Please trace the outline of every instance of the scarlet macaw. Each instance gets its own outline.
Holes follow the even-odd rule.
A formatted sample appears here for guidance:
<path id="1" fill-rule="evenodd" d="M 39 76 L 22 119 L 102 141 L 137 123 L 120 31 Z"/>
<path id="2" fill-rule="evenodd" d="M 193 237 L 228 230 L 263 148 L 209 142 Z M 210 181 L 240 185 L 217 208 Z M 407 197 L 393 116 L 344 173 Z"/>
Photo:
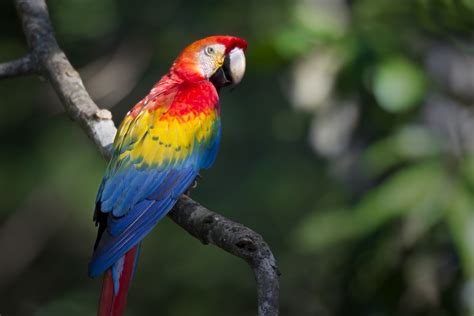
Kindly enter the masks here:
<path id="1" fill-rule="evenodd" d="M 221 132 L 220 111 L 218 92 L 222 87 L 239 83 L 245 73 L 245 58 L 244 54 L 247 44 L 245 40 L 230 36 L 212 36 L 197 41 L 185 48 L 174 62 L 171 68 L 141 101 L 128 112 L 119 128 L 113 144 L 113 155 L 98 191 L 94 220 L 99 227 L 93 255 L 89 267 L 89 276 L 94 277 L 105 272 L 98 314 L 102 316 L 122 315 L 125 307 L 126 298 L 138 257 L 140 242 L 171 209 L 178 199 L 193 183 L 201 168 L 209 168 L 215 160 L 219 145 Z"/>

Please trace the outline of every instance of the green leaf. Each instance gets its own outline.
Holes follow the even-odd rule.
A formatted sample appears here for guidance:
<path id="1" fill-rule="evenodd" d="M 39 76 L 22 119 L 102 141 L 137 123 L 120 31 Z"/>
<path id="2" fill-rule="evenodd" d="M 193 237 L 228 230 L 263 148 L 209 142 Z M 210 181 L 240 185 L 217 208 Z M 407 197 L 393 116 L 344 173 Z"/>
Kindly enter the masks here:
<path id="1" fill-rule="evenodd" d="M 452 237 L 461 261 L 462 268 L 467 279 L 474 279 L 474 199 L 470 193 L 462 186 L 458 185 L 452 195 L 446 214 Z"/>
<path id="2" fill-rule="evenodd" d="M 415 64 L 408 60 L 400 57 L 387 59 L 376 68 L 373 83 L 373 93 L 380 106 L 386 110 L 394 113 L 403 112 L 412 109 L 421 102 L 426 90 L 426 80 L 423 72 Z"/>
<path id="3" fill-rule="evenodd" d="M 338 242 L 358 239 L 374 231 L 391 220 L 409 213 L 415 212 L 425 214 L 431 214 L 430 210 L 437 213 L 444 198 L 443 192 L 444 174 L 440 165 L 436 163 L 424 163 L 408 167 L 394 175 L 365 196 L 352 210 L 340 210 L 314 213 L 301 224 L 296 232 L 295 237 L 303 250 L 316 250 Z"/>
<path id="4" fill-rule="evenodd" d="M 430 130 L 424 127 L 415 125 L 404 126 L 397 130 L 390 136 L 379 141 L 369 147 L 364 154 L 364 159 L 370 170 L 377 174 L 382 172 L 398 163 L 406 161 L 414 161 L 434 157 L 440 153 L 441 149 L 440 145 L 437 140 L 436 136 L 432 134 Z"/>
<path id="5" fill-rule="evenodd" d="M 468 157 L 464 159 L 461 163 L 461 173 L 463 176 L 468 185 L 472 188 L 474 188 L 474 156 L 468 156 Z"/>

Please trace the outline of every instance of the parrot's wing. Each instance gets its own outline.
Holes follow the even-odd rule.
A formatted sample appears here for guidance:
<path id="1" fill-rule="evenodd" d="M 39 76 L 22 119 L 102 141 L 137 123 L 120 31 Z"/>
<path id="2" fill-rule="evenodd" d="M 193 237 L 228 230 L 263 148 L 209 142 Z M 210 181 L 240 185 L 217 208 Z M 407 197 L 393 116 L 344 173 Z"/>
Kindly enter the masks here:
<path id="1" fill-rule="evenodd" d="M 183 120 L 167 116 L 167 106 L 148 111 L 145 107 L 135 116 L 127 115 L 120 127 L 114 145 L 114 154 L 100 188 L 97 199 L 96 220 L 100 223 L 98 241 L 89 269 L 89 275 L 94 276 L 103 272 L 122 256 L 127 251 L 141 240 L 169 211 L 178 199 L 193 182 L 200 169 L 209 167 L 215 159 L 220 137 L 220 122 L 218 110 L 213 110 L 203 115 L 196 115 Z"/>

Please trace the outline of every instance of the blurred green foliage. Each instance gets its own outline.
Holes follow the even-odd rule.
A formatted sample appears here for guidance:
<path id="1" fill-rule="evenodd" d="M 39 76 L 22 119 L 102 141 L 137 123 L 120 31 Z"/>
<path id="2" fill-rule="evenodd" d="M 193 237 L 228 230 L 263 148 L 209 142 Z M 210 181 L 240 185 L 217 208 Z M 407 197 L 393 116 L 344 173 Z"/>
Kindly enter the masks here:
<path id="1" fill-rule="evenodd" d="M 131 92 L 111 109 L 117 122 L 139 100 L 162 75 L 183 46 L 196 39 L 213 34 L 234 34 L 249 40 L 247 76 L 237 89 L 222 92 L 223 141 L 215 167 L 206 172 L 192 196 L 209 208 L 250 227 L 262 234 L 272 247 L 281 269 L 281 315 L 389 315 L 472 316 L 474 312 L 474 151 L 472 137 L 473 74 L 469 72 L 473 58 L 474 1 L 468 0 L 381 0 L 175 1 L 49 0 L 48 4 L 59 42 L 91 88 L 117 84 L 117 93 L 130 88 Z M 36 78 L 17 78 L 0 82 L 0 135 L 3 153 L 0 157 L 0 188 L 3 197 L 0 209 L 0 237 L 16 245 L 15 252 L 1 252 L 15 263 L 0 273 L 0 315 L 93 315 L 100 288 L 100 280 L 87 279 L 86 269 L 95 236 L 92 214 L 95 195 L 106 164 L 76 124 L 68 119 L 49 84 Z M 244 262 L 212 247 L 204 247 L 166 218 L 146 239 L 134 285 L 130 293 L 128 315 L 255 315 L 255 289 L 252 275 Z M 21 57 L 27 50 L 12 2 L 1 2 L 0 61 Z M 143 49 L 153 56 L 136 79 L 124 87 L 115 82 L 118 76 L 131 76 L 127 65 L 137 61 Z M 22 220 L 12 236 L 1 233 L 18 218 Z M 343 101 L 349 101 L 354 115 L 344 117 Z M 331 120 L 328 138 L 318 122 Z M 107 66 L 120 70 L 119 75 L 105 76 Z M 300 106 L 295 90 L 305 94 L 305 106 Z M 339 145 L 337 150 L 323 151 L 321 147 Z M 31 222 L 44 229 L 30 230 Z M 315 67 L 304 73 L 297 69 Z"/>
<path id="2" fill-rule="evenodd" d="M 425 94 L 425 81 L 422 72 L 415 66 L 411 63 L 405 60 L 398 58 L 391 58 L 381 63 L 375 70 L 373 88 L 374 95 L 378 103 L 386 110 L 392 112 L 400 112 L 408 110 L 419 104 L 422 98 Z"/>

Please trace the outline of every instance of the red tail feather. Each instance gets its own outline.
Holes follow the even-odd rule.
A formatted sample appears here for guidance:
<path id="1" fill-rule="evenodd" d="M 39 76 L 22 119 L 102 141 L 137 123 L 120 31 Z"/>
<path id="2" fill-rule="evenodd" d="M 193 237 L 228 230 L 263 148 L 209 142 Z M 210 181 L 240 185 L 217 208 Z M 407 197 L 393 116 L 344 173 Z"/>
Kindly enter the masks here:
<path id="1" fill-rule="evenodd" d="M 122 271 L 119 278 L 119 290 L 117 294 L 114 293 L 114 282 L 112 272 L 112 268 L 109 268 L 104 274 L 104 278 L 97 316 L 122 316 L 125 309 L 128 291 L 130 286 L 134 270 L 135 261 L 137 253 L 138 246 L 135 246 L 127 252 L 124 256 L 123 270 Z"/>

